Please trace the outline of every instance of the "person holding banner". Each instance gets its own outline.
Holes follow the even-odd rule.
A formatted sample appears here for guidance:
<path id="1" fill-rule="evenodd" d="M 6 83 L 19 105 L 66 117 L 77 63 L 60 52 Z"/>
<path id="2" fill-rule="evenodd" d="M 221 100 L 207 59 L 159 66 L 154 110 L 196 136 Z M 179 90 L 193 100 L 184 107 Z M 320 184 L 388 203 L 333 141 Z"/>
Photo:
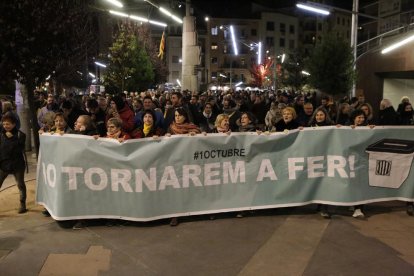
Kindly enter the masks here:
<path id="1" fill-rule="evenodd" d="M 142 111 L 141 118 L 142 123 L 143 121 L 142 127 L 135 130 L 132 133 L 134 139 L 144 138 L 151 137 L 156 137 L 163 136 L 164 132 L 162 128 L 155 125 L 156 120 L 156 116 L 154 111 L 150 109 L 149 109 Z"/>
<path id="2" fill-rule="evenodd" d="M 308 126 L 311 127 L 317 127 L 328 126 L 332 125 L 332 122 L 328 113 L 326 109 L 322 106 L 319 106 L 314 112 L 312 116 L 309 121 Z M 324 204 L 318 204 L 318 209 L 322 217 L 327 219 L 331 218 L 331 215 L 328 210 L 328 205 Z"/>
<path id="3" fill-rule="evenodd" d="M 257 121 L 255 117 L 252 113 L 248 112 L 243 112 L 240 117 L 240 121 L 239 132 L 255 132 L 256 130 L 256 121 Z"/>
<path id="4" fill-rule="evenodd" d="M 97 134 L 97 131 L 93 122 L 90 116 L 88 115 L 80 115 L 76 121 L 74 126 L 74 130 L 71 132 L 69 133 L 74 134 L 76 134 L 92 136 Z"/>
<path id="5" fill-rule="evenodd" d="M 368 124 L 366 115 L 364 111 L 360 109 L 356 109 L 351 113 L 350 120 L 351 124 L 351 128 L 355 129 L 356 127 L 363 126 L 367 126 Z M 356 205 L 358 206 L 354 206 L 354 212 L 352 216 L 355 218 L 364 218 L 365 216 L 363 209 L 364 205 Z M 374 125 L 368 125 L 371 129 L 375 127 Z"/>
<path id="6" fill-rule="evenodd" d="M 117 141 L 122 142 L 126 140 L 131 139 L 130 135 L 122 130 L 122 120 L 118 118 L 114 117 L 112 118 L 110 118 L 107 122 L 107 133 L 106 138 L 109 138 L 119 140 Z"/>
<path id="7" fill-rule="evenodd" d="M 292 107 L 285 107 L 287 108 L 283 109 L 282 116 L 282 120 L 279 120 L 275 125 L 276 131 L 280 131 L 291 130 L 299 128 L 299 124 L 296 120 L 297 115 L 295 109 Z"/>
<path id="8" fill-rule="evenodd" d="M 189 134 L 192 136 L 196 134 L 200 134 L 201 132 L 198 126 L 190 122 L 188 113 L 187 112 L 183 107 L 180 107 L 175 109 L 174 121 L 170 124 L 168 131 L 168 133 L 172 135 L 181 134 Z"/>
<path id="9" fill-rule="evenodd" d="M 229 120 L 229 116 L 226 114 L 219 114 L 216 119 L 215 122 L 215 126 L 213 130 L 212 129 L 212 133 L 224 133 L 229 135 L 231 133 Z"/>
<path id="10" fill-rule="evenodd" d="M 175 109 L 174 120 L 170 125 L 169 129 L 168 130 L 167 136 L 171 135 L 184 134 L 188 134 L 192 136 L 196 135 L 201 133 L 200 129 L 194 124 L 190 122 L 188 113 L 187 112 L 183 107 L 179 107 Z M 178 218 L 176 217 L 172 217 L 170 223 L 171 226 L 177 226 L 178 224 Z"/>
<path id="11" fill-rule="evenodd" d="M 314 112 L 309 122 L 309 126 L 312 127 L 332 126 L 332 122 L 328 113 L 326 109 L 322 106 L 320 107 L 318 107 Z"/>

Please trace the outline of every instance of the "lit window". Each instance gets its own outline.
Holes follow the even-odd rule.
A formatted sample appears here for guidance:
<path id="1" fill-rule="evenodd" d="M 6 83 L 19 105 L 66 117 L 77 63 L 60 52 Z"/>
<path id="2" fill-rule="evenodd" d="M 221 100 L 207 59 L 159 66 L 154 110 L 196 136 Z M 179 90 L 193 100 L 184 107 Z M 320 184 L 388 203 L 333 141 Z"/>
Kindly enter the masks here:
<path id="1" fill-rule="evenodd" d="M 212 43 L 211 46 L 212 51 L 213 50 L 217 50 L 218 48 L 218 47 L 217 43 Z"/>

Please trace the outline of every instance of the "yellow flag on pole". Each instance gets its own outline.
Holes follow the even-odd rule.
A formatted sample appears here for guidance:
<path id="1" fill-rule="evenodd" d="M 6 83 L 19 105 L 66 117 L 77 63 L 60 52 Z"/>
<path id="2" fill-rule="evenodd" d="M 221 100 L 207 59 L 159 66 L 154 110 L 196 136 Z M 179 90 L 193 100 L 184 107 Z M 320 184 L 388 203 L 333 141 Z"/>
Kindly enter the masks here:
<path id="1" fill-rule="evenodd" d="M 163 59 L 164 55 L 165 45 L 165 32 L 164 30 L 161 38 L 159 49 L 159 52 L 158 57 L 161 59 Z"/>

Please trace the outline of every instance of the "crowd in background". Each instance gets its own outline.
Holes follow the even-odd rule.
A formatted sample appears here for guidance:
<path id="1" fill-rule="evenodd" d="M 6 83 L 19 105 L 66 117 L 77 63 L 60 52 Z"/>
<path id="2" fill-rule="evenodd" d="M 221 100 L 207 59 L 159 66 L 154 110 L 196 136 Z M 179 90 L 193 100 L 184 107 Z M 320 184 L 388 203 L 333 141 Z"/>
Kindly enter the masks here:
<path id="1" fill-rule="evenodd" d="M 103 137 L 116 139 L 121 142 L 125 140 L 178 134 L 221 133 L 263 131 L 276 132 L 308 127 L 317 127 L 335 125 L 362 126 L 389 125 L 414 125 L 413 108 L 408 97 L 403 97 L 396 110 L 388 98 L 382 100 L 379 107 L 379 113 L 375 114 L 371 104 L 365 101 L 364 94 L 351 98 L 345 97 L 338 101 L 329 96 L 317 97 L 317 94 L 282 91 L 266 91 L 262 92 L 252 91 L 210 91 L 200 94 L 187 91 L 160 92 L 149 91 L 140 93 L 134 92 L 115 95 L 95 94 L 80 96 L 71 94 L 67 97 L 35 92 L 35 106 L 40 133 L 48 132 L 61 134 L 68 133 L 94 136 L 96 139 Z M 17 140 L 21 122 L 12 102 L 2 99 L 0 114 L 2 122 L 1 135 L 10 140 Z M 13 131 L 5 129 L 4 118 L 13 126 Z M 0 178 L 8 176 L 6 175 L 0 167 Z M 170 225 L 177 225 L 177 219 L 173 218 Z M 23 212 L 27 209 L 23 204 L 19 211 Z M 24 152 L 24 146 L 19 143 L 20 150 Z M 321 205 L 322 214 L 327 209 Z M 19 182 L 21 174 L 22 169 L 19 168 Z M 1 147 L 0 152 L 8 152 Z M 361 206 L 355 206 L 358 211 Z M 0 186 L 4 179 L 0 179 Z M 412 203 L 410 209 L 413 213 Z M 14 133 L 10 138 L 9 133 Z"/>
<path id="2" fill-rule="evenodd" d="M 374 110 L 370 103 L 366 102 L 363 95 L 349 99 L 347 97 L 335 102 L 331 97 L 325 96 L 317 98 L 315 94 L 290 93 L 285 91 L 271 92 L 242 91 L 234 92 L 210 91 L 200 94 L 192 93 L 188 91 L 160 93 L 153 91 L 138 93 L 124 93 L 112 96 L 96 94 L 81 96 L 58 97 L 41 93 L 37 94 L 38 123 L 43 132 L 56 129 L 54 122 L 56 114 L 64 118 L 68 127 L 66 132 L 98 135 L 102 137 L 108 136 L 109 131 L 107 125 L 108 119 L 115 118 L 110 122 L 116 122 L 122 135 L 127 139 L 149 137 L 156 135 L 171 134 L 232 132 L 255 131 L 282 131 L 311 126 L 344 125 L 358 126 L 369 125 L 414 125 L 413 108 L 408 97 L 403 97 L 396 110 L 389 100 L 383 99 L 380 104 L 378 114 L 374 114 Z"/>

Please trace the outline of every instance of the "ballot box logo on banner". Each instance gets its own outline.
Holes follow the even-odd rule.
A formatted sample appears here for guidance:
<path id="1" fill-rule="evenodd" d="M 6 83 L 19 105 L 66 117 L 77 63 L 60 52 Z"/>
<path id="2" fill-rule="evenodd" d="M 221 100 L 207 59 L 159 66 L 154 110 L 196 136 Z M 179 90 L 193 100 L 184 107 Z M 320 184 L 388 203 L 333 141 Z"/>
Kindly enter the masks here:
<path id="1" fill-rule="evenodd" d="M 383 139 L 366 147 L 366 151 L 369 155 L 369 186 L 388 188 L 397 189 L 401 187 L 407 178 L 411 168 L 414 155 L 414 141 L 397 139 Z"/>
<path id="2" fill-rule="evenodd" d="M 381 160 L 377 160 L 376 169 L 375 174 L 377 175 L 386 176 L 390 176 L 392 166 L 392 162 L 391 161 Z"/>

